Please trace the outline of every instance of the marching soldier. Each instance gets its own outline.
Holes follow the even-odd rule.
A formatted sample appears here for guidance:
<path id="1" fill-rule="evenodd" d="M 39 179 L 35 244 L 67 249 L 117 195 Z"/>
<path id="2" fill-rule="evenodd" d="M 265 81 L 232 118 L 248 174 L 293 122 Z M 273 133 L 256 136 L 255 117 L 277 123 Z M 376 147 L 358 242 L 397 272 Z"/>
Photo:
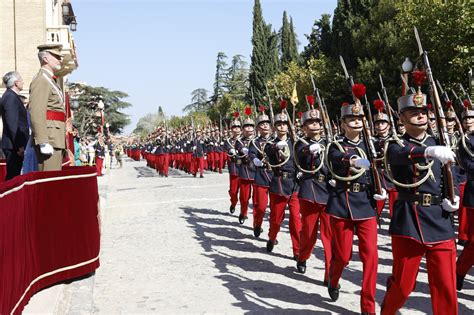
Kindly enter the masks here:
<path id="1" fill-rule="evenodd" d="M 225 140 L 225 149 L 227 153 L 228 157 L 229 184 L 230 208 L 230 213 L 234 213 L 236 205 L 238 200 L 239 184 L 239 165 L 237 165 L 237 153 L 235 147 L 235 145 L 240 136 L 241 132 L 241 123 L 238 119 L 240 113 L 236 112 L 234 114 L 234 119 L 231 124 L 231 129 L 230 131 L 232 136 Z"/>
<path id="2" fill-rule="evenodd" d="M 56 82 L 54 78 L 54 73 L 61 69 L 62 54 L 61 53 L 62 45 L 52 44 L 48 44 L 38 46 L 38 56 L 41 66 L 41 68 L 38 73 L 33 79 L 30 86 L 30 99 L 29 108 L 31 119 L 31 126 L 38 163 L 38 171 L 60 170 L 62 167 L 62 159 L 64 151 L 66 147 L 65 138 L 66 133 L 65 128 L 65 113 L 64 96 L 60 87 Z"/>
<path id="3" fill-rule="evenodd" d="M 261 109 L 262 114 L 257 117 L 257 125 L 259 136 L 253 139 L 252 139 L 249 151 L 249 156 L 256 168 L 255 179 L 253 187 L 254 187 L 255 204 L 253 210 L 253 229 L 255 237 L 259 237 L 263 230 L 261 229 L 266 208 L 268 204 L 268 193 L 271 180 L 272 180 L 273 174 L 267 163 L 264 161 L 266 156 L 264 150 L 267 143 L 272 140 L 271 135 L 272 130 L 271 128 L 269 116 L 264 113 L 264 107 L 263 110 Z"/>
<path id="4" fill-rule="evenodd" d="M 455 268 L 456 251 L 453 226 L 449 214 L 457 210 L 459 205 L 459 197 L 453 205 L 443 194 L 441 185 L 446 185 L 442 177 L 442 164 L 454 162 L 455 156 L 450 147 L 438 145 L 438 140 L 427 134 L 428 122 L 427 96 L 419 91 L 415 94 L 409 94 L 398 99 L 398 108 L 401 121 L 405 127 L 406 132 L 401 139 L 390 141 L 385 152 L 392 178 L 398 192 L 398 196 L 394 206 L 389 232 L 392 237 L 392 249 L 393 261 L 392 274 L 387 281 L 387 290 L 382 306 L 382 314 L 395 314 L 403 305 L 414 288 L 422 257 L 426 255 L 427 266 L 433 314 L 458 314 L 456 287 Z"/>
<path id="5" fill-rule="evenodd" d="M 204 162 L 205 153 L 204 148 L 204 141 L 202 138 L 202 133 L 201 129 L 198 128 L 196 131 L 196 137 L 193 141 L 192 152 L 192 168 L 191 172 L 194 177 L 196 177 L 198 170 L 200 174 L 200 178 L 203 178 Z"/>
<path id="6" fill-rule="evenodd" d="M 464 137 L 460 138 L 458 149 L 458 159 L 461 165 L 467 174 L 467 182 L 464 190 L 463 205 L 465 208 L 465 213 L 467 225 L 467 241 L 462 252 L 457 261 L 456 266 L 457 290 L 462 290 L 464 279 L 469 270 L 474 265 L 474 110 L 469 99 L 464 100 L 465 109 L 462 113 L 462 120 L 465 131 Z"/>
<path id="7" fill-rule="evenodd" d="M 306 262 L 310 257 L 316 243 L 319 224 L 322 243 L 324 248 L 325 262 L 324 285 L 327 286 L 329 277 L 329 269 L 331 258 L 331 241 L 332 237 L 329 217 L 326 213 L 326 207 L 328 196 L 327 181 L 328 183 L 328 172 L 327 168 L 324 164 L 324 154 L 327 142 L 321 135 L 323 129 L 320 111 L 313 108 L 302 114 L 302 126 L 305 136 L 297 142 L 295 148 L 296 164 L 302 173 L 298 195 L 300 207 L 302 226 L 300 245 L 300 252 L 297 263 L 297 271 L 304 274 L 306 270 Z"/>
<path id="8" fill-rule="evenodd" d="M 270 226 L 268 235 L 269 239 L 266 245 L 267 252 L 272 252 L 274 246 L 278 244 L 277 237 L 282 221 L 283 223 L 286 206 L 288 205 L 290 214 L 289 223 L 290 232 L 292 243 L 294 260 L 298 260 L 300 245 L 300 241 L 301 223 L 299 201 L 297 196 L 298 192 L 298 187 L 296 175 L 296 166 L 294 162 L 294 154 L 293 141 L 288 137 L 289 117 L 285 112 L 275 115 L 274 121 L 276 132 L 276 137 L 274 141 L 267 144 L 264 151 L 267 156 L 274 175 L 270 184 Z M 286 108 L 286 102 L 282 100 L 282 110 Z"/>
<path id="9" fill-rule="evenodd" d="M 239 196 L 240 206 L 239 223 L 243 224 L 248 217 L 247 217 L 249 201 L 252 191 L 252 187 L 255 177 L 255 166 L 249 157 L 249 147 L 254 135 L 254 122 L 250 117 L 250 107 L 246 107 L 247 118 L 243 122 L 243 130 L 242 137 L 237 140 L 235 144 L 235 148 L 237 156 L 237 163 L 239 166 Z"/>
<path id="10" fill-rule="evenodd" d="M 376 211 L 372 202 L 372 198 L 377 201 L 386 199 L 386 193 L 382 190 L 382 195 L 373 193 L 372 183 L 373 179 L 369 170 L 371 162 L 367 159 L 368 149 L 362 138 L 364 113 L 360 101 L 354 104 L 343 103 L 341 110 L 341 115 L 344 133 L 344 137 L 329 144 L 327 160 L 329 169 L 336 182 L 334 188 L 330 191 L 326 210 L 330 217 L 333 238 L 332 247 L 332 257 L 330 266 L 328 292 L 332 300 L 336 301 L 339 296 L 339 280 L 345 267 L 351 258 L 354 232 L 358 235 L 359 243 L 359 255 L 363 265 L 363 275 L 361 293 L 361 313 L 375 313 L 375 299 L 378 262 L 377 243 L 377 230 Z"/>

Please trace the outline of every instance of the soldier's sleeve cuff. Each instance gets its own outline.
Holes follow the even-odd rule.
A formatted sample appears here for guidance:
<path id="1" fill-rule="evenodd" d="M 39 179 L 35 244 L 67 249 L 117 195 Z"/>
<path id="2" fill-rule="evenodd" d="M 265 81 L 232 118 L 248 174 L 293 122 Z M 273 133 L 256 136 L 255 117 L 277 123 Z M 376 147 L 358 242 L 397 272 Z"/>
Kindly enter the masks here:
<path id="1" fill-rule="evenodd" d="M 408 156 L 409 160 L 415 163 L 425 162 L 426 161 L 425 152 L 425 148 L 421 147 L 412 147 L 409 152 Z"/>

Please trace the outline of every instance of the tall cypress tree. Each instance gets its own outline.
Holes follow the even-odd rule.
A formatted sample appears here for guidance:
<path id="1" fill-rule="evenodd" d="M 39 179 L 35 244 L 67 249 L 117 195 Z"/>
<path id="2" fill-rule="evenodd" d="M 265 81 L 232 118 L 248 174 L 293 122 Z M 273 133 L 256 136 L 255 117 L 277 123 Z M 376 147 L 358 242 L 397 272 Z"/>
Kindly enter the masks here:
<path id="1" fill-rule="evenodd" d="M 215 81 L 213 87 L 214 91 L 211 100 L 214 104 L 222 97 L 225 91 L 227 84 L 227 65 L 226 61 L 227 57 L 224 52 L 219 52 L 217 56 L 216 65 Z"/>
<path id="2" fill-rule="evenodd" d="M 286 11 L 284 11 L 283 14 L 282 22 L 282 26 L 280 30 L 280 50 L 281 60 L 280 58 L 281 65 L 283 69 L 286 69 L 288 65 L 291 61 L 292 60 L 291 51 L 291 35 L 290 24 L 289 24 Z"/>
<path id="3" fill-rule="evenodd" d="M 290 32 L 290 45 L 289 50 L 291 58 L 291 61 L 295 61 L 297 62 L 299 61 L 298 46 L 299 43 L 298 42 L 294 28 L 293 20 L 291 16 L 290 19 L 290 26 L 289 24 Z"/>
<path id="4" fill-rule="evenodd" d="M 273 67 L 273 55 L 271 55 L 268 46 L 268 42 L 269 40 L 267 26 L 263 18 L 261 6 L 259 0 L 254 1 L 253 16 L 252 53 L 249 80 L 257 102 L 261 101 L 266 92 L 265 83 L 270 77 L 268 72 L 274 70 L 269 68 Z"/>

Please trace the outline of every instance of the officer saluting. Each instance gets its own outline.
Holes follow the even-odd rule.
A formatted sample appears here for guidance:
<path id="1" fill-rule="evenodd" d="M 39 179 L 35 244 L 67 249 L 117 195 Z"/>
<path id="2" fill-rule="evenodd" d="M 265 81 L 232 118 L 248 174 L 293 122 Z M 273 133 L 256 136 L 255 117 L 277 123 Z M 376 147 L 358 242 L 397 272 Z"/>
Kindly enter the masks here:
<path id="1" fill-rule="evenodd" d="M 65 138 L 65 109 L 63 92 L 53 78 L 54 72 L 61 69 L 61 64 L 62 56 L 61 51 L 62 45 L 50 44 L 38 46 L 38 56 L 41 66 L 41 68 L 38 73 L 33 79 L 30 86 L 30 98 L 29 109 L 31 117 L 31 127 L 38 163 L 38 170 L 42 171 L 57 170 L 61 169 L 63 153 L 66 147 Z"/>
<path id="2" fill-rule="evenodd" d="M 398 196 L 394 206 L 389 232 L 392 237 L 393 268 L 391 277 L 387 280 L 387 290 L 382 306 L 382 314 L 395 314 L 403 305 L 414 288 L 422 256 L 426 255 L 427 268 L 432 305 L 434 314 L 458 314 L 455 274 L 456 249 L 454 239 L 454 232 L 449 213 L 457 210 L 459 203 L 453 204 L 443 195 L 442 185 L 446 185 L 442 175 L 442 163 L 454 162 L 455 156 L 450 147 L 438 145 L 438 140 L 427 133 L 428 121 L 427 96 L 419 91 L 415 94 L 403 96 L 398 99 L 398 108 L 401 120 L 407 132 L 399 139 L 394 139 L 389 142 L 385 152 L 388 170 L 398 191 Z"/>

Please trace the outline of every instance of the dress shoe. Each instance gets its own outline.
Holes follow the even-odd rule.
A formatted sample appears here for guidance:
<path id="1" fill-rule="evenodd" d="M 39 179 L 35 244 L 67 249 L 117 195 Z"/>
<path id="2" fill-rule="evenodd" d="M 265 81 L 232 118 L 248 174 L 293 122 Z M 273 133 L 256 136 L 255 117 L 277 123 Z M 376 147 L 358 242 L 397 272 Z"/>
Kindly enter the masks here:
<path id="1" fill-rule="evenodd" d="M 339 296 L 340 285 L 337 286 L 337 288 L 333 288 L 328 285 L 328 290 L 329 296 L 330 296 L 332 301 L 334 302 L 338 300 Z"/>
<path id="2" fill-rule="evenodd" d="M 260 235 L 262 231 L 263 233 L 263 229 L 259 226 L 256 226 L 255 228 L 254 226 L 253 233 L 254 231 L 254 235 L 257 239 Z"/>
<path id="3" fill-rule="evenodd" d="M 306 261 L 298 261 L 297 264 L 297 269 L 298 273 L 304 274 L 306 271 Z"/>
<path id="4" fill-rule="evenodd" d="M 268 240 L 266 244 L 267 253 L 268 252 L 272 252 L 272 251 L 274 247 L 277 243 L 277 241 Z"/>
<path id="5" fill-rule="evenodd" d="M 201 173 L 200 178 L 204 178 L 204 177 Z"/>
<path id="6" fill-rule="evenodd" d="M 244 224 L 245 220 L 249 217 L 243 215 L 239 215 L 239 222 L 240 224 Z"/>
<path id="7" fill-rule="evenodd" d="M 293 260 L 298 262 L 299 258 L 299 256 L 298 255 L 294 255 L 293 258 Z"/>
<path id="8" fill-rule="evenodd" d="M 232 215 L 235 211 L 235 206 L 231 205 L 229 210 Z"/>
<path id="9" fill-rule="evenodd" d="M 457 243 L 459 243 L 457 244 L 464 247 L 466 245 L 467 241 L 468 240 L 463 240 L 459 239 Z"/>
<path id="10" fill-rule="evenodd" d="M 463 287 L 464 277 L 457 274 L 456 275 L 456 289 L 459 291 L 461 291 Z"/>

